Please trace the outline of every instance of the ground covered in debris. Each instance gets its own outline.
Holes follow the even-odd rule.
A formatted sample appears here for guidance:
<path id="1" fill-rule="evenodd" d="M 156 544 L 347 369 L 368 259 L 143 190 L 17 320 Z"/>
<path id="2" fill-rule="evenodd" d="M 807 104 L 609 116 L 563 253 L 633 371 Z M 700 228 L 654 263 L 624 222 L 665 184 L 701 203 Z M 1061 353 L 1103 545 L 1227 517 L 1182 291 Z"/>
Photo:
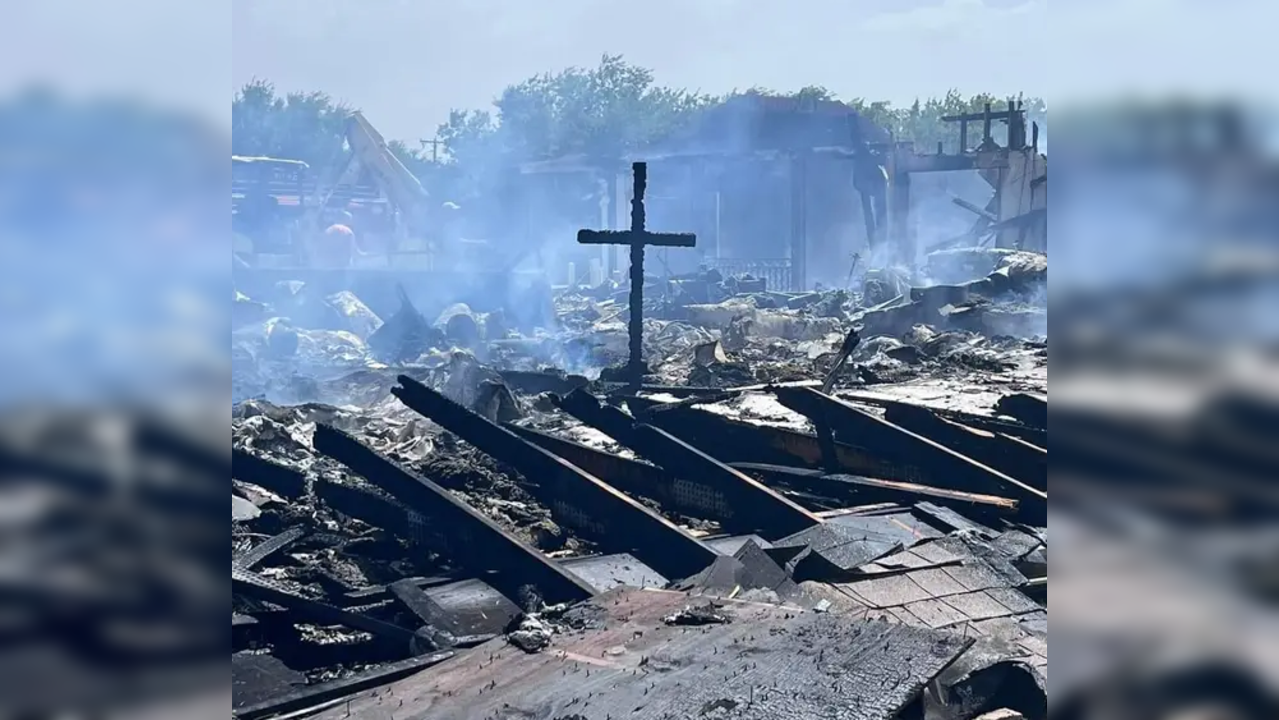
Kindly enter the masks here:
<path id="1" fill-rule="evenodd" d="M 927 467 L 859 460 L 855 439 L 837 431 L 831 457 L 804 398 L 771 392 L 775 384 L 842 399 L 872 418 L 912 418 L 902 406 L 929 408 L 945 421 L 1012 425 L 1024 420 L 997 409 L 1005 397 L 1047 395 L 1046 258 L 1028 253 L 973 250 L 962 273 L 953 258 L 936 258 L 929 270 L 952 283 L 912 286 L 900 270 L 872 270 L 853 289 L 782 294 L 748 278 L 724 279 L 713 272 L 651 281 L 643 338 L 649 373 L 641 392 L 611 381 L 626 352 L 625 286 L 556 289 L 557 326 L 516 332 L 501 317 L 454 305 L 431 322 L 405 298 L 398 314 L 380 319 L 349 292 L 319 299 L 292 283 L 275 298 L 236 297 L 235 367 L 233 518 L 233 662 L 239 711 L 247 718 L 294 692 L 376 676 L 385 684 L 407 663 L 420 669 L 468 648 L 518 662 L 501 644 L 554 653 L 550 673 L 572 655 L 574 674 L 603 667 L 616 703 L 611 716 L 694 711 L 693 701 L 643 700 L 678 666 L 676 685 L 707 682 L 691 665 L 710 662 L 704 652 L 683 655 L 642 615 L 652 607 L 642 602 L 621 623 L 634 637 L 555 639 L 583 631 L 546 615 L 538 593 L 504 589 L 505 574 L 479 579 L 457 557 L 462 537 L 407 499 L 419 490 L 392 482 L 424 480 L 511 540 L 549 558 L 595 591 L 654 584 L 721 596 L 747 595 L 784 608 L 755 629 L 719 633 L 726 652 L 774 658 L 730 671 L 724 698 L 695 698 L 703 716 L 790 717 L 780 707 L 834 708 L 858 695 L 848 717 L 896 717 L 929 681 L 973 645 L 944 632 L 957 627 L 1009 651 L 953 680 L 957 688 L 1013 657 L 1046 686 L 1046 606 L 1025 598 L 1024 586 L 1046 572 L 1046 534 L 1012 516 L 1002 525 L 990 519 L 1037 496 L 1021 480 L 1002 473 L 974 486 L 926 487 L 942 481 Z M 831 685 L 832 698 L 789 696 L 765 676 L 791 652 L 764 646 L 764 637 L 812 634 L 788 619 L 800 611 L 881 616 L 918 632 L 851 625 L 820 632 L 879 638 L 905 632 L 898 647 L 874 647 L 885 667 L 922 667 L 884 680 L 868 670 L 861 691 Z M 752 535 L 717 485 L 688 489 L 689 470 L 643 444 L 603 430 L 563 404 L 568 397 L 609 397 L 631 422 L 653 423 L 714 458 L 716 482 L 765 482 L 771 500 L 836 514 L 856 498 L 892 498 L 826 519 L 823 534 Z M 662 573 L 643 552 L 619 555 L 606 518 L 581 518 L 574 501 L 556 501 L 560 473 L 519 447 L 546 448 L 622 489 L 637 508 L 733 562 L 692 578 Z M 523 716 L 585 717 L 591 690 L 577 702 L 547 686 L 503 685 L 520 669 L 493 670 L 492 712 L 532 703 Z M 463 414 L 462 436 L 477 426 L 513 429 L 481 449 L 405 404 L 408 384 L 453 402 Z M 454 669 L 416 689 L 404 717 L 458 717 L 450 699 L 477 682 Z M 787 469 L 750 440 L 738 445 L 698 434 L 719 421 L 794 433 L 757 436 L 788 446 Z M 845 643 L 813 668 L 867 656 Z M 981 502 L 974 522 L 953 512 L 955 493 L 967 493 L 958 508 Z M 323 434 L 355 442 L 341 455 L 319 443 Z M 941 553 L 951 533 L 967 536 L 965 543 Z M 660 423 L 648 414 L 662 405 L 672 408 Z M 374 455 L 362 466 L 350 457 L 366 450 Z M 824 467 L 832 456 L 846 459 L 843 468 Z"/>

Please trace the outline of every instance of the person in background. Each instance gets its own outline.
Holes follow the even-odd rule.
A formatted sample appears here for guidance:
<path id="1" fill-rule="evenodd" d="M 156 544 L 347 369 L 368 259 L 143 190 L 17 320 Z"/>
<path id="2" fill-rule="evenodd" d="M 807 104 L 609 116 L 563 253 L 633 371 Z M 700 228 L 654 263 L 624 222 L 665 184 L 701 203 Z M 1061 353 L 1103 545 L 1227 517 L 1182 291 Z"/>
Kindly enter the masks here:
<path id="1" fill-rule="evenodd" d="M 312 262 L 315 267 L 340 269 L 351 267 L 355 256 L 361 253 L 353 226 L 353 217 L 349 212 L 343 211 L 330 216 L 331 222 L 313 245 Z"/>

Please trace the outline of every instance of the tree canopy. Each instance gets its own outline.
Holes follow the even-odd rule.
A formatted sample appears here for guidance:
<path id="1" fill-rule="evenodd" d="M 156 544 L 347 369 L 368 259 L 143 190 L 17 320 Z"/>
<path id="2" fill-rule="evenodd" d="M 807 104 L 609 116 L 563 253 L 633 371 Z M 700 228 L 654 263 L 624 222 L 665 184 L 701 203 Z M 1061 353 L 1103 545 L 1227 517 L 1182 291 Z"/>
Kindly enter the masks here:
<path id="1" fill-rule="evenodd" d="M 454 110 L 436 132 L 444 150 L 437 164 L 428 153 L 396 141 L 392 149 L 426 182 L 468 180 L 471 186 L 488 184 L 497 168 L 524 161 L 578 155 L 609 157 L 635 150 L 670 134 L 698 110 L 743 94 L 839 99 L 826 88 L 811 86 L 789 93 L 757 88 L 716 96 L 658 85 L 652 71 L 626 62 L 621 56 L 605 55 L 597 66 L 537 75 L 505 89 L 489 109 Z M 301 159 L 319 167 L 339 161 L 345 151 L 342 135 L 343 122 L 352 109 L 321 92 L 278 94 L 272 84 L 261 79 L 245 86 L 232 101 L 233 153 Z M 912 141 L 922 149 L 934 148 L 939 141 L 953 151 L 960 137 L 957 125 L 940 121 L 944 115 L 980 112 L 988 101 L 1002 110 L 1005 99 L 987 95 L 966 96 L 954 90 L 939 98 L 920 99 L 905 108 L 857 97 L 843 100 L 902 141 Z M 1047 107 L 1042 98 L 1024 98 L 1030 119 L 1046 128 Z"/>

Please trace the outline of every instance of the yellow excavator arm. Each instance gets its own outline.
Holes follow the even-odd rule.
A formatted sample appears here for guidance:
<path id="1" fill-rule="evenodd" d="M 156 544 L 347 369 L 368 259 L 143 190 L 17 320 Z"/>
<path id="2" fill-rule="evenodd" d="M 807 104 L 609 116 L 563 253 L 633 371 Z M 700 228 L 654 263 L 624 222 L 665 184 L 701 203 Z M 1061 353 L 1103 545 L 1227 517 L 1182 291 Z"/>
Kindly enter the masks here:
<path id="1" fill-rule="evenodd" d="M 346 123 L 345 135 L 350 152 L 344 165 L 321 186 L 318 201 L 307 218 L 309 226 L 318 231 L 324 209 L 337 188 L 355 184 L 364 170 L 370 173 L 377 187 L 399 212 L 409 234 L 422 240 L 433 240 L 433 225 L 429 194 L 418 180 L 393 153 L 384 138 L 359 111 L 352 113 Z"/>
<path id="2" fill-rule="evenodd" d="M 352 113 L 347 122 L 347 140 L 352 152 L 352 157 L 373 174 L 379 186 L 389 199 L 406 217 L 411 231 L 420 234 L 426 232 L 429 213 L 429 195 L 420 182 L 394 154 L 383 137 L 359 111 Z"/>

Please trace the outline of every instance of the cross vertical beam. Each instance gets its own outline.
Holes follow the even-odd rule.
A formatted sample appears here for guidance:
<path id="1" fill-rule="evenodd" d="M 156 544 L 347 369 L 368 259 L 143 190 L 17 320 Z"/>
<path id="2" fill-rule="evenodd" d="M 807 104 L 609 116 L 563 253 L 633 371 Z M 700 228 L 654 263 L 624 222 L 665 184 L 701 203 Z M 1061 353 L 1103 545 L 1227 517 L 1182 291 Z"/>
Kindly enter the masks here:
<path id="1" fill-rule="evenodd" d="M 646 246 L 675 247 L 690 248 L 696 246 L 696 235 L 689 233 L 651 233 L 646 231 L 646 214 L 644 200 L 647 182 L 647 163 L 637 162 L 632 165 L 634 192 L 631 205 L 631 228 L 625 231 L 598 231 L 583 229 L 578 232 L 578 243 L 586 245 L 608 244 L 629 246 L 630 250 L 629 355 L 626 376 L 630 385 L 637 387 L 642 384 L 646 369 L 642 356 L 643 322 L 644 253 Z"/>
<path id="2" fill-rule="evenodd" d="M 633 168 L 634 189 L 631 206 L 630 279 L 629 314 L 629 356 L 627 376 L 633 386 L 641 386 L 645 368 L 642 357 L 643 287 L 645 281 L 643 267 L 645 248 L 643 239 L 636 236 L 646 233 L 646 210 L 644 204 L 647 180 L 647 166 L 643 163 L 634 163 Z"/>

